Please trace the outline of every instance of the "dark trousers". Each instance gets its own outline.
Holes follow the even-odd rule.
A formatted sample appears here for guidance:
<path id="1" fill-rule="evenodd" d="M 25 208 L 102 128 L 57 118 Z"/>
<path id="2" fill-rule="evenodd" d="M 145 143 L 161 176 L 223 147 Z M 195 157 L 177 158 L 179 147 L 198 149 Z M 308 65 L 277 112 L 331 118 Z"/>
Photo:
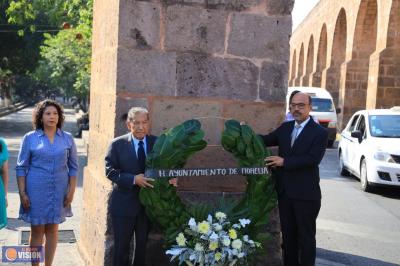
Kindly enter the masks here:
<path id="1" fill-rule="evenodd" d="M 321 205 L 321 200 L 298 200 L 290 199 L 285 195 L 281 195 L 278 199 L 282 235 L 283 239 L 283 248 L 284 266 L 311 266 L 315 265 L 316 251 L 316 221 Z"/>
<path id="2" fill-rule="evenodd" d="M 145 257 L 147 239 L 150 226 L 149 221 L 144 211 L 145 210 L 141 210 L 136 217 L 128 217 L 112 216 L 112 223 L 114 234 L 114 249 L 113 266 L 131 266 L 132 264 L 129 260 L 130 244 L 133 234 L 135 234 L 135 243 L 134 266 L 145 266 L 146 256 Z"/>

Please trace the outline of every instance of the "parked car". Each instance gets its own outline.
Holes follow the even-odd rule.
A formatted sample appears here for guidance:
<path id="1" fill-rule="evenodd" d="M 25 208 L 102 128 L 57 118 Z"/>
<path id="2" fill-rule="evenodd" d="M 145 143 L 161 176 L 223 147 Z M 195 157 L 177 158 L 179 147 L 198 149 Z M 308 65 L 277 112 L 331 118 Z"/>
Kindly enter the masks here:
<path id="1" fill-rule="evenodd" d="M 325 127 L 328 131 L 328 147 L 332 147 L 336 139 L 337 129 L 337 113 L 340 113 L 340 108 L 336 109 L 334 105 L 332 97 L 330 93 L 326 89 L 314 87 L 289 87 L 286 99 L 286 113 L 290 112 L 289 111 L 289 98 L 292 92 L 296 90 L 303 92 L 311 96 L 312 100 L 312 109 L 310 114 L 321 126 Z"/>
<path id="2" fill-rule="evenodd" d="M 374 186 L 381 185 L 396 186 L 400 187 L 400 107 L 395 107 L 390 109 L 368 110 L 359 111 L 354 114 L 341 134 L 341 138 L 338 149 L 339 155 L 339 167 L 341 175 L 353 174 L 361 180 L 361 188 L 365 191 L 371 191 Z"/>

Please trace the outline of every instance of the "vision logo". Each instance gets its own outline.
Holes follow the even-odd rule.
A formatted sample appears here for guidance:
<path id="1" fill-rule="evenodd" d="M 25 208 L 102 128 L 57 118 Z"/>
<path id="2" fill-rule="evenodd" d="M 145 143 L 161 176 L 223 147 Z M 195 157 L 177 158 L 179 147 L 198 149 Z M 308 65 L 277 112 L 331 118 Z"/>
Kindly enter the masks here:
<path id="1" fill-rule="evenodd" d="M 9 248 L 8 247 L 5 251 L 5 253 L 3 249 L 3 254 L 5 254 L 5 258 L 9 261 L 12 262 L 16 260 L 18 255 L 16 249 L 12 247 Z M 4 263 L 4 260 L 3 261 Z"/>
<path id="2" fill-rule="evenodd" d="M 13 263 L 36 263 L 43 262 L 44 260 L 44 250 L 42 246 L 37 247 L 15 246 L 3 246 L 2 249 L 2 262 Z"/>

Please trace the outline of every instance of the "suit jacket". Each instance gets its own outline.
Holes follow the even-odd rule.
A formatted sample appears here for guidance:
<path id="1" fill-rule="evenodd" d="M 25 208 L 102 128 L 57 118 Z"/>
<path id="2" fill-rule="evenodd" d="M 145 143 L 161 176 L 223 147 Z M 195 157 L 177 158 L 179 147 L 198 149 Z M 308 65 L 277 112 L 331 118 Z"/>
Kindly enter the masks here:
<path id="1" fill-rule="evenodd" d="M 262 137 L 267 146 L 279 146 L 279 156 L 284 158 L 284 165 L 275 169 L 274 174 L 276 178 L 276 188 L 279 196 L 285 193 L 290 199 L 309 200 L 317 200 L 321 199 L 321 192 L 319 184 L 320 179 L 319 174 L 319 165 L 324 155 L 326 149 L 328 138 L 328 134 L 327 130 L 318 124 L 311 118 L 296 139 L 291 148 L 291 135 L 294 128 L 295 121 L 284 122 L 281 126 L 269 134 Z"/>
<path id="2" fill-rule="evenodd" d="M 140 187 L 134 184 L 134 176 L 140 174 L 137 156 L 133 146 L 133 141 L 132 134 L 128 133 L 113 140 L 109 147 L 105 160 L 106 176 L 112 181 L 114 186 L 111 197 L 110 210 L 112 216 L 123 216 L 134 217 L 143 207 L 139 200 L 139 195 Z M 156 137 L 149 134 L 146 138 L 147 155 L 152 150 Z"/>

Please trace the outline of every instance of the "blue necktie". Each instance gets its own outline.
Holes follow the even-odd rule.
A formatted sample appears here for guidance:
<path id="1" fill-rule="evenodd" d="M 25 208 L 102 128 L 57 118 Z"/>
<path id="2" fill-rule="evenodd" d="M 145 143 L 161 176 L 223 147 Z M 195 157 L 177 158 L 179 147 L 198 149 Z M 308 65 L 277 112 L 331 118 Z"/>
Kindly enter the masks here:
<path id="1" fill-rule="evenodd" d="M 295 141 L 298 135 L 298 132 L 301 127 L 301 125 L 295 124 L 295 127 L 292 133 L 291 140 L 291 147 L 293 147 Z"/>
<path id="2" fill-rule="evenodd" d="M 140 172 L 140 173 L 144 173 L 145 172 L 145 168 L 146 156 L 144 149 L 144 145 L 143 141 L 139 141 L 138 152 L 138 161 Z"/>

